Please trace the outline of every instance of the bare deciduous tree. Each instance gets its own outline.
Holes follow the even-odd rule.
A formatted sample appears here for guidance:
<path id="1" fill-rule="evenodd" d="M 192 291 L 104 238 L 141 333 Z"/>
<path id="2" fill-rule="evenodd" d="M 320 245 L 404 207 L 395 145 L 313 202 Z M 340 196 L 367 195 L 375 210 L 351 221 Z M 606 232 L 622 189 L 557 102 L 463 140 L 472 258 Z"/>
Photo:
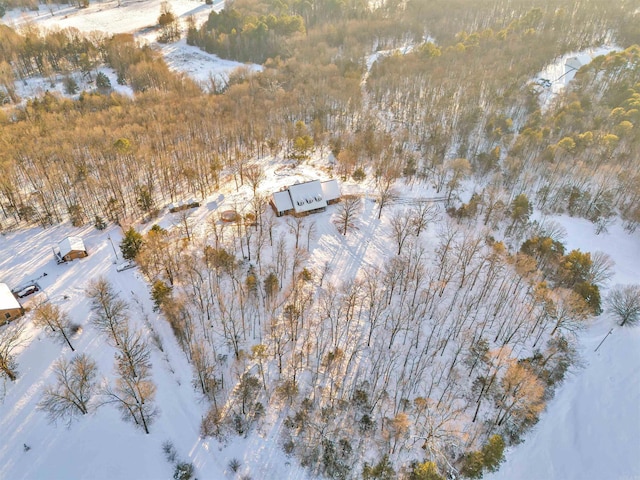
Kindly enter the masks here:
<path id="1" fill-rule="evenodd" d="M 591 252 L 591 263 L 588 274 L 588 281 L 593 284 L 601 287 L 607 283 L 613 275 L 613 268 L 615 263 L 608 254 L 600 251 Z"/>
<path id="2" fill-rule="evenodd" d="M 292 216 L 294 217 L 288 217 L 286 221 L 287 224 L 290 228 L 291 233 L 293 233 L 295 237 L 295 249 L 299 248 L 299 242 L 302 231 L 304 227 L 304 218 L 302 217 Z"/>
<path id="3" fill-rule="evenodd" d="M 119 346 L 119 330 L 124 324 L 128 307 L 125 301 L 120 298 L 106 278 L 102 277 L 94 281 L 91 281 L 86 292 L 87 296 L 91 301 L 91 309 L 94 314 L 91 320 L 92 324 L 102 332 L 108 335 Z"/>
<path id="4" fill-rule="evenodd" d="M 151 380 L 149 374 L 142 377 L 132 378 L 125 375 L 120 375 L 116 380 L 114 385 L 108 385 L 104 387 L 102 394 L 105 399 L 103 403 L 108 404 L 115 404 L 122 414 L 123 419 L 131 421 L 141 428 L 148 434 L 150 433 L 149 428 L 158 413 L 153 402 L 155 396 L 156 386 Z"/>
<path id="5" fill-rule="evenodd" d="M 635 325 L 640 319 L 640 285 L 616 285 L 611 291 L 606 300 L 607 308 L 618 318 L 620 326 L 629 325 Z"/>
<path id="6" fill-rule="evenodd" d="M 264 169 L 259 165 L 250 165 L 245 168 L 244 172 L 244 176 L 251 187 L 254 197 L 260 184 L 265 178 Z"/>
<path id="7" fill-rule="evenodd" d="M 340 233 L 345 236 L 350 229 L 356 229 L 355 219 L 360 207 L 360 197 L 344 197 L 338 208 L 338 218 L 334 221 Z"/>
<path id="8" fill-rule="evenodd" d="M 6 377 L 11 381 L 15 381 L 18 375 L 14 352 L 21 344 L 23 335 L 25 329 L 24 325 L 16 324 L 11 324 L 0 330 L 0 377 Z"/>
<path id="9" fill-rule="evenodd" d="M 105 399 L 103 403 L 114 403 L 121 412 L 124 419 L 128 419 L 144 429 L 145 433 L 149 434 L 149 427 L 157 414 L 154 402 L 156 387 L 151 378 L 151 366 L 148 345 L 141 332 L 135 331 L 130 331 L 127 325 L 123 325 L 119 332 L 120 337 L 119 344 L 119 351 L 116 357 L 116 369 L 118 376 L 114 385 L 106 385 L 103 389 L 102 394 Z"/>
<path id="10" fill-rule="evenodd" d="M 50 421 L 55 422 L 60 419 L 66 420 L 68 426 L 77 416 L 87 414 L 90 408 L 89 404 L 96 388 L 97 365 L 87 354 L 79 354 L 69 361 L 64 358 L 57 360 L 53 365 L 53 371 L 56 378 L 56 383 L 45 388 L 42 398 L 38 406 L 41 410 L 45 411 Z"/>
<path id="11" fill-rule="evenodd" d="M 66 342 L 72 351 L 76 351 L 71 343 L 69 338 L 72 334 L 74 327 L 71 322 L 69 315 L 58 306 L 47 302 L 37 306 L 34 311 L 33 322 L 38 326 L 51 329 L 50 333 L 58 337 L 62 342 Z"/>
<path id="12" fill-rule="evenodd" d="M 437 205 L 433 203 L 423 202 L 411 208 L 410 212 L 411 218 L 411 225 L 414 231 L 415 236 L 418 237 L 422 231 L 426 230 L 429 224 L 437 219 L 439 214 L 439 210 Z"/>
<path id="13" fill-rule="evenodd" d="M 392 235 L 398 246 L 397 255 L 401 254 L 403 246 L 409 236 L 412 232 L 412 229 L 410 228 L 412 219 L 410 213 L 406 211 L 396 211 L 390 220 Z"/>

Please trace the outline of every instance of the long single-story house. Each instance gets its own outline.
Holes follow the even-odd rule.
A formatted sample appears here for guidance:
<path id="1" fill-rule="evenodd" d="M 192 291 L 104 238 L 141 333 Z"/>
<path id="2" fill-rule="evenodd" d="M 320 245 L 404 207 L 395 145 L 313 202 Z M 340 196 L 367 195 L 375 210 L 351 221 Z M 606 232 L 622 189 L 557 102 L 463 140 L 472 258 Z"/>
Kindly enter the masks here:
<path id="1" fill-rule="evenodd" d="M 305 182 L 292 185 L 281 191 L 272 194 L 271 203 L 278 217 L 287 214 L 301 215 L 324 210 L 328 204 L 337 202 L 340 198 L 340 189 L 336 179 L 322 182 L 318 180 Z"/>
<path id="2" fill-rule="evenodd" d="M 74 259 L 88 257 L 88 253 L 81 237 L 75 236 L 69 236 L 60 242 L 57 247 L 53 247 L 54 255 L 58 263 L 62 263 L 70 261 Z"/>
<path id="3" fill-rule="evenodd" d="M 0 283 L 0 325 L 7 323 L 24 314 L 24 310 L 7 285 L 3 283 Z"/>

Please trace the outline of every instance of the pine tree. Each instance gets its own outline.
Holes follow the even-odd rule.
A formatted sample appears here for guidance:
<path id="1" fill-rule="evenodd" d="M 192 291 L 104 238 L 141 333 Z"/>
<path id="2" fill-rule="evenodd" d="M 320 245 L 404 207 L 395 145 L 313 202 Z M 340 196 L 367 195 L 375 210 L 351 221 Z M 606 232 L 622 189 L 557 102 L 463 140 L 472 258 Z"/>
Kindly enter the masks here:
<path id="1" fill-rule="evenodd" d="M 468 453 L 463 457 L 463 461 L 460 473 L 463 477 L 473 479 L 478 479 L 482 477 L 483 472 L 484 462 L 483 455 L 481 451 L 473 451 Z"/>
<path id="2" fill-rule="evenodd" d="M 494 472 L 498 470 L 500 465 L 504 459 L 504 452 L 505 444 L 503 438 L 497 434 L 490 437 L 487 443 L 482 448 L 483 463 L 486 470 L 490 472 Z"/>
<path id="3" fill-rule="evenodd" d="M 385 454 L 381 460 L 374 466 L 370 465 L 367 463 L 364 464 L 362 475 L 363 480 L 392 480 L 396 478 L 396 474 L 390 461 L 388 455 Z"/>
<path id="4" fill-rule="evenodd" d="M 444 477 L 439 474 L 436 464 L 433 462 L 427 461 L 423 463 L 419 463 L 415 462 L 412 465 L 412 470 L 409 475 L 409 480 L 444 480 Z"/>
<path id="5" fill-rule="evenodd" d="M 120 244 L 120 248 L 122 253 L 123 258 L 127 260 L 131 260 L 135 259 L 143 244 L 143 236 L 139 233 L 131 226 L 125 233 L 124 237 Z"/>
<path id="6" fill-rule="evenodd" d="M 107 76 L 107 75 L 102 72 L 98 72 L 96 76 L 96 86 L 101 89 L 109 89 L 111 88 L 111 84 L 110 80 Z"/>

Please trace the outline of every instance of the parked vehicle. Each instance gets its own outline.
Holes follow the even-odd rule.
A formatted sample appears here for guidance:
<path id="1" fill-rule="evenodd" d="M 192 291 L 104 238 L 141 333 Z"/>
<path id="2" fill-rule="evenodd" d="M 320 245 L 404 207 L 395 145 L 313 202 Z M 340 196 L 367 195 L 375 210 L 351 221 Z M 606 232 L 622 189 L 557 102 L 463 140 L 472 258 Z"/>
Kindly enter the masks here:
<path id="1" fill-rule="evenodd" d="M 17 293 L 18 298 L 23 298 L 32 294 L 40 290 L 39 289 L 36 285 L 31 285 L 24 288 Z"/>
<path id="2" fill-rule="evenodd" d="M 129 260 L 116 266 L 116 270 L 119 272 L 130 269 L 136 267 L 136 266 L 135 262 Z"/>

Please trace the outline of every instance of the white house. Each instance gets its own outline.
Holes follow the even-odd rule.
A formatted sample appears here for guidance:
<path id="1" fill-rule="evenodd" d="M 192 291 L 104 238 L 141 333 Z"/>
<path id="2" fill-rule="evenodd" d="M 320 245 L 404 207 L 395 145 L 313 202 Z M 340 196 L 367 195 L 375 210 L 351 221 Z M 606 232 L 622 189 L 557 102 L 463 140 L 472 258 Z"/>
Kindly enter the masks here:
<path id="1" fill-rule="evenodd" d="M 273 193 L 271 203 L 278 216 L 293 213 L 297 215 L 324 210 L 329 203 L 337 201 L 340 197 L 340 191 L 339 186 L 336 180 L 331 180 L 324 182 L 316 180 L 295 184 L 282 191 Z"/>

